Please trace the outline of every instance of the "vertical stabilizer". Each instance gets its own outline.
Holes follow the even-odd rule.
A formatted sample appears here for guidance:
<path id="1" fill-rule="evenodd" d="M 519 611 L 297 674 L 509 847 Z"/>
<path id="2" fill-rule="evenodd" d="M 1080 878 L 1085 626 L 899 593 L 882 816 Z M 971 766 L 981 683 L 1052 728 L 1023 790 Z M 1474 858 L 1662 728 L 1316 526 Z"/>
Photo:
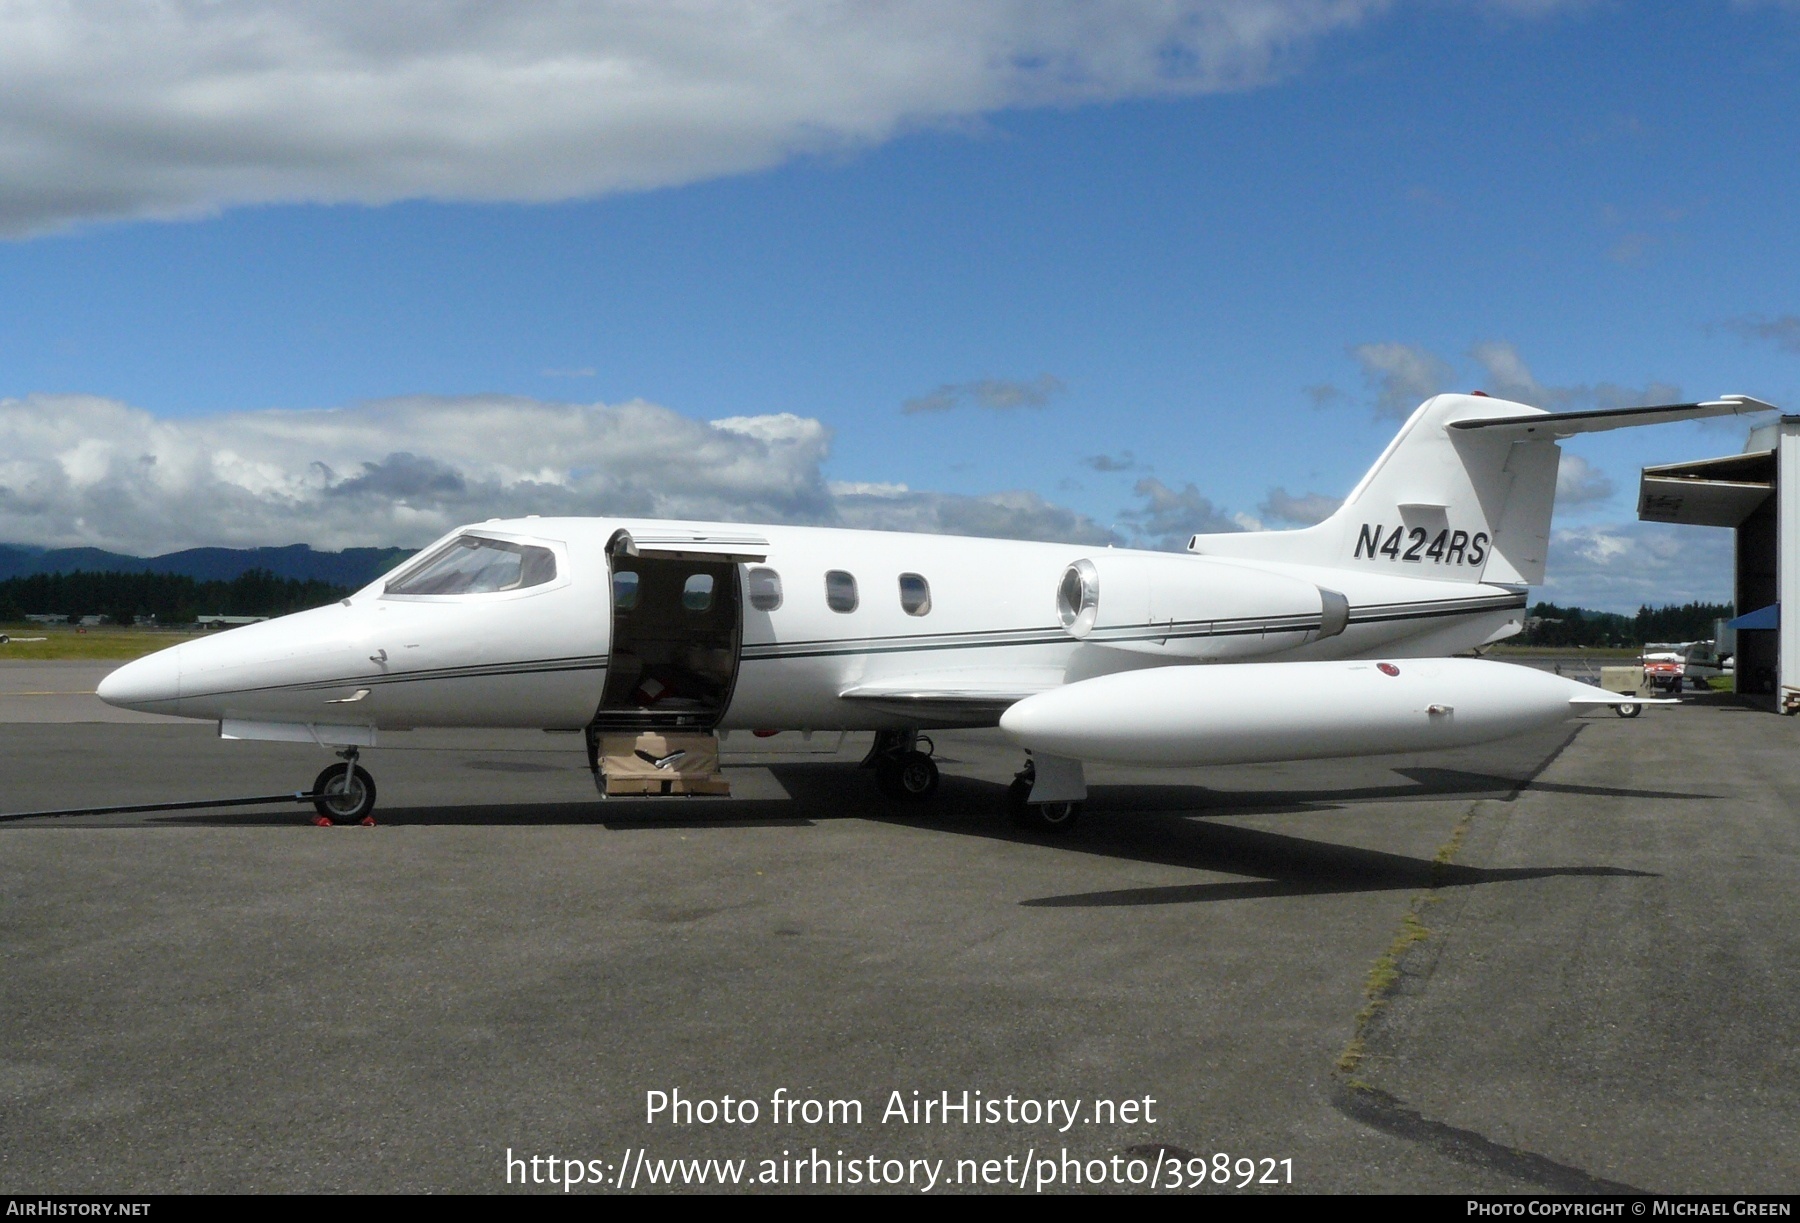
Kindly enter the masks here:
<path id="1" fill-rule="evenodd" d="M 1441 394 L 1423 403 L 1332 517 L 1304 530 L 1197 535 L 1190 542 L 1190 551 L 1210 555 L 1506 585 L 1533 585 L 1543 581 L 1560 455 L 1558 439 L 1580 434 L 1677 421 L 1772 412 L 1774 406 L 1744 395 L 1728 395 L 1702 402 L 1553 413 L 1483 395 Z"/>
<path id="2" fill-rule="evenodd" d="M 1509 434 L 1450 429 L 1454 422 L 1548 414 L 1528 406 L 1484 396 L 1442 394 L 1422 404 L 1336 512 L 1323 522 L 1304 530 L 1195 536 L 1189 549 L 1198 553 L 1319 565 L 1474 583 L 1534 584 L 1542 581 L 1560 450 L 1553 439 L 1518 440 Z"/>

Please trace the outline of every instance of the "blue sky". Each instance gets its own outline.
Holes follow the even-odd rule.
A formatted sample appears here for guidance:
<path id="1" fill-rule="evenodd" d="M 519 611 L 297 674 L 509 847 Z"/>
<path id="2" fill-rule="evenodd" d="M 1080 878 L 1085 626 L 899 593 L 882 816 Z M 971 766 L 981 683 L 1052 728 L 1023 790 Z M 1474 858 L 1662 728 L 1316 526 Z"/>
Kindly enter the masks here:
<path id="1" fill-rule="evenodd" d="M 207 61 L 143 68 L 163 37 L 207 45 L 193 30 L 158 28 L 111 50 L 118 89 L 94 101 L 80 87 L 92 28 L 45 41 L 0 108 L 0 169 L 0 424 L 12 461 L 0 464 L 0 533 L 22 543 L 96 543 L 146 553 L 199 543 L 418 543 L 452 521 L 525 507 L 755 516 L 1153 542 L 1233 522 L 1281 525 L 1347 491 L 1423 393 L 1479 387 L 1560 408 L 1739 392 L 1800 405 L 1800 327 L 1794 219 L 1800 8 L 1779 4 L 1249 2 L 1098 6 L 1104 38 L 1058 5 L 997 5 L 958 37 L 990 48 L 964 64 L 938 40 L 951 8 L 894 5 L 917 24 L 853 39 L 809 28 L 727 37 L 690 65 L 694 28 L 435 31 L 464 50 L 546 45 L 646 63 L 696 89 L 610 110 L 606 73 L 531 95 L 506 73 L 404 91 L 425 52 L 384 60 L 370 22 L 405 26 L 406 8 L 318 9 L 313 38 L 285 40 L 283 9 L 247 13 L 280 89 Z M 1739 449 L 1743 427 L 1679 426 L 1577 440 L 1546 595 L 1598 607 L 1728 596 L 1726 535 L 1634 523 L 1637 466 Z M 568 471 L 535 440 L 553 406 L 637 403 L 636 444 L 564 441 Z M 364 55 L 362 110 L 333 111 L 304 87 L 321 28 Z M 684 459 L 718 419 L 772 418 L 711 439 L 712 466 Z"/>

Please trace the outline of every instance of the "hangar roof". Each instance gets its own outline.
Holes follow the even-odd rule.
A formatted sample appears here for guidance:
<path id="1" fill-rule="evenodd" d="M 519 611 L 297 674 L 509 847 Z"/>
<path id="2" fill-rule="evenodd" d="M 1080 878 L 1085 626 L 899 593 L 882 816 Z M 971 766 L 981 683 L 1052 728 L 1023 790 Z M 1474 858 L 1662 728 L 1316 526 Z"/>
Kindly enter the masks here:
<path id="1" fill-rule="evenodd" d="M 1638 512 L 1641 520 L 1714 526 L 1737 527 L 1773 493 L 1776 472 L 1775 453 L 1772 449 L 1697 461 L 1648 467 L 1642 471 Z"/>

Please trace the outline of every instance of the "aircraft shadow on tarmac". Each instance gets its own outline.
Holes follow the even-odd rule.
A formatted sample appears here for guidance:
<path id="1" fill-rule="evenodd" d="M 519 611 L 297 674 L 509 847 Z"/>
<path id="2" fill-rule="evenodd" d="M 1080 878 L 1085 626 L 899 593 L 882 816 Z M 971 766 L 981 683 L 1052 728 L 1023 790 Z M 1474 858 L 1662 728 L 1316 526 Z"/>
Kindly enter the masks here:
<path id="1" fill-rule="evenodd" d="M 814 826 L 823 821 L 859 818 L 965 836 L 1039 844 L 1049 849 L 1254 878 L 1032 898 L 1018 902 L 1026 907 L 1125 907 L 1360 892 L 1469 886 L 1561 876 L 1646 877 L 1646 872 L 1591 865 L 1497 869 L 1469 867 L 1218 822 L 1208 816 L 1330 813 L 1364 804 L 1452 799 L 1509 799 L 1524 789 L 1619 799 L 1709 800 L 1711 795 L 1617 787 L 1574 786 L 1450 768 L 1414 767 L 1395 770 L 1407 783 L 1302 789 L 1216 789 L 1200 785 L 1094 785 L 1082 823 L 1062 837 L 1020 831 L 1006 818 L 1002 783 L 945 773 L 938 795 L 926 804 L 908 804 L 877 795 L 871 776 L 850 763 L 773 764 L 770 769 L 787 798 L 655 799 L 382 808 L 377 817 L 386 826 L 521 826 L 597 825 L 612 830 L 676 830 Z M 151 822 L 176 826 L 283 826 L 305 817 L 298 810 L 161 816 Z"/>

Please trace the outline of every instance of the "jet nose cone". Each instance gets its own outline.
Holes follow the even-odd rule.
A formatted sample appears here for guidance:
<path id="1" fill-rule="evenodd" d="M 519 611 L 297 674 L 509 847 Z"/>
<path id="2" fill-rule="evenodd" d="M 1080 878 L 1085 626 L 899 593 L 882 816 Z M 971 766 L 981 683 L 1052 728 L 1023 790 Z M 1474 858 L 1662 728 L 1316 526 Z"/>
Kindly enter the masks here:
<path id="1" fill-rule="evenodd" d="M 180 697 L 180 678 L 179 647 L 163 650 L 127 664 L 108 674 L 98 685 L 96 693 L 105 703 L 124 708 L 147 710 L 173 704 Z"/>

